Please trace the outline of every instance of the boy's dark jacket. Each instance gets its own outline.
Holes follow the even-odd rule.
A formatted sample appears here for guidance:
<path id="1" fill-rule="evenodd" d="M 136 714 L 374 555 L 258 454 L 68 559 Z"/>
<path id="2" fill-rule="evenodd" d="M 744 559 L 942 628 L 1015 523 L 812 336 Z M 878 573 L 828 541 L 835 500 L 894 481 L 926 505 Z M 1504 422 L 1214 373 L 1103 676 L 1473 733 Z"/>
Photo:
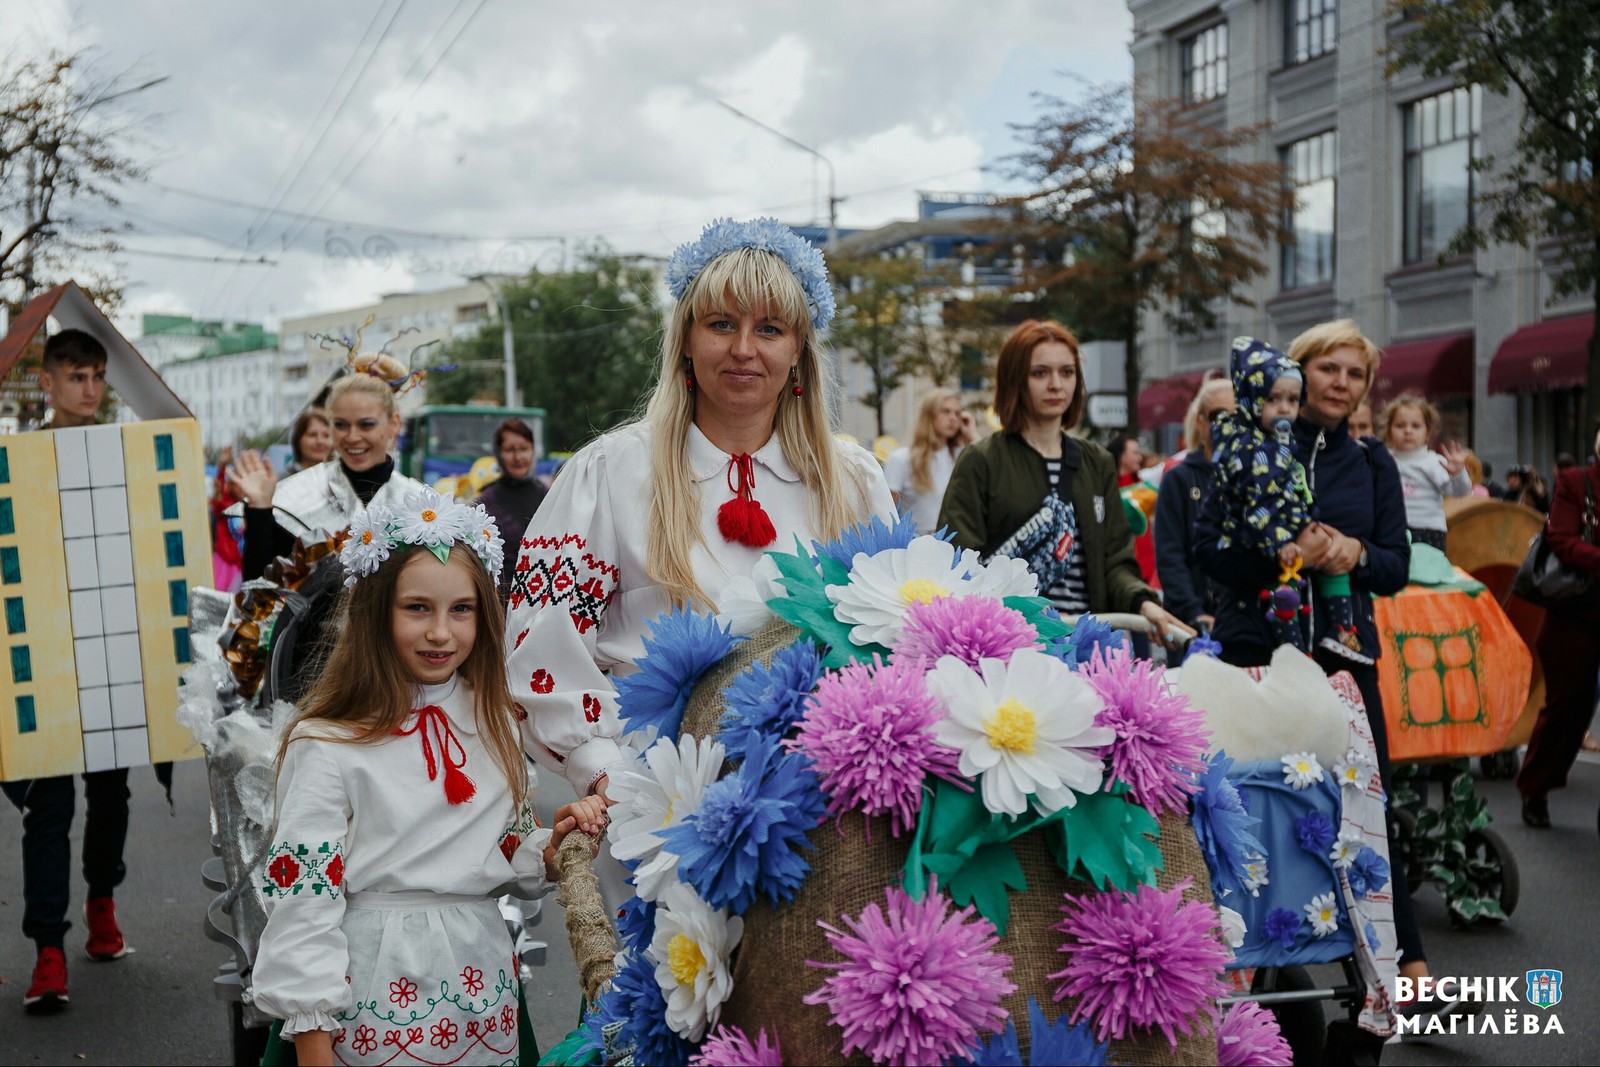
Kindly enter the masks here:
<path id="1" fill-rule="evenodd" d="M 1363 654 L 1376 659 L 1380 652 L 1370 596 L 1397 594 L 1408 581 L 1410 553 L 1403 496 L 1397 466 L 1386 448 L 1375 438 L 1352 439 L 1344 422 L 1327 431 L 1301 416 L 1293 426 L 1293 452 L 1307 472 L 1319 520 L 1343 534 L 1360 540 L 1368 552 L 1368 563 L 1351 571 L 1352 607 Z M 1217 548 L 1223 516 L 1221 502 L 1215 492 L 1205 502 L 1196 531 L 1196 554 L 1205 570 L 1235 594 L 1219 601 L 1215 637 L 1226 647 L 1230 642 L 1271 648 L 1275 643 L 1271 626 L 1259 603 L 1259 592 L 1276 584 L 1278 562 L 1247 550 Z M 1314 605 L 1314 638 L 1319 639 L 1330 631 L 1321 601 Z"/>

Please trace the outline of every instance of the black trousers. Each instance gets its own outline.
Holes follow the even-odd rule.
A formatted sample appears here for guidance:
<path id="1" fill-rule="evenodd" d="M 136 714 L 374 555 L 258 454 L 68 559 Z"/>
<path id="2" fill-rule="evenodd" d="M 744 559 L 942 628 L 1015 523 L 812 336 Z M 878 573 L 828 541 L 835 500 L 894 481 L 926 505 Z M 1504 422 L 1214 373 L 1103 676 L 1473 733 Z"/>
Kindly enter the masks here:
<path id="1" fill-rule="evenodd" d="M 1351 674 L 1362 696 L 1374 742 L 1386 803 L 1392 803 L 1393 792 L 1387 740 L 1387 731 L 1376 665 L 1356 664 L 1334 653 L 1320 650 L 1313 658 L 1329 677 L 1343 670 Z M 1426 957 L 1413 909 L 1404 861 L 1390 835 L 1389 846 L 1395 927 L 1402 963 L 1425 961 Z M 1243 667 L 1268 666 L 1273 650 L 1263 645 L 1234 643 L 1224 647 L 1222 661 Z"/>
<path id="2" fill-rule="evenodd" d="M 61 947 L 70 924 L 67 918 L 70 896 L 70 831 L 75 808 L 76 784 L 71 775 L 0 783 L 7 797 L 23 814 L 24 934 L 40 947 Z M 91 899 L 110 895 L 126 874 L 123 854 L 128 825 L 128 772 L 127 768 L 84 773 L 86 808 L 83 844 L 83 873 Z"/>

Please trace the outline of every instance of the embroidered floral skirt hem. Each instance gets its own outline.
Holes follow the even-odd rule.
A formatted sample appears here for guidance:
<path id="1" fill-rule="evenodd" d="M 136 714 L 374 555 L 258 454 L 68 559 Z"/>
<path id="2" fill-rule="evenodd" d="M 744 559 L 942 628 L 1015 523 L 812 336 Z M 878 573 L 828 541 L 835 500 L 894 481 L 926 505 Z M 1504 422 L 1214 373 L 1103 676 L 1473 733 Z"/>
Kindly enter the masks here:
<path id="1" fill-rule="evenodd" d="M 513 944 L 495 901 L 473 898 L 443 898 L 430 894 L 368 894 L 351 894 L 342 928 L 348 940 L 354 1010 L 339 1018 L 345 1027 L 334 1035 L 334 1056 L 340 1063 L 386 1065 L 513 1065 L 518 1063 L 518 981 Z"/>

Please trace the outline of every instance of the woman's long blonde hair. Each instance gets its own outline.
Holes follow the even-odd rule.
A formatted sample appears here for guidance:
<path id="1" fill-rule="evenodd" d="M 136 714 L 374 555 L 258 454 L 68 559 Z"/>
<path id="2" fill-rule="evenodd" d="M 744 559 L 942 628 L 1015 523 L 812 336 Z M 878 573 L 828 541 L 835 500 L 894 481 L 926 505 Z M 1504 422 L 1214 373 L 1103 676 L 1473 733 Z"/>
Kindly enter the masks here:
<path id="1" fill-rule="evenodd" d="M 395 596 L 401 570 L 420 554 L 429 558 L 422 565 L 439 565 L 424 546 L 406 546 L 392 553 L 379 569 L 350 588 L 331 626 L 337 636 L 318 677 L 304 697 L 276 758 L 280 769 L 295 727 L 310 720 L 339 723 L 346 729 L 326 732 L 325 737 L 353 744 L 376 743 L 393 735 L 414 708 L 417 683 L 405 666 L 391 636 Z M 495 583 L 476 552 L 458 542 L 451 550 L 451 560 L 461 559 L 469 568 L 477 604 L 478 629 L 472 649 L 458 671 L 459 678 L 475 695 L 475 724 L 519 805 L 527 793 L 528 780 L 505 669 L 504 614 Z"/>
<path id="2" fill-rule="evenodd" d="M 653 484 L 647 527 L 648 576 L 665 588 L 675 605 L 715 610 L 715 605 L 695 579 L 691 556 L 695 545 L 702 544 L 700 492 L 688 461 L 688 439 L 695 412 L 695 397 L 686 384 L 689 330 L 697 318 L 729 301 L 739 313 L 761 312 L 785 324 L 801 341 L 797 373 L 802 392 L 797 398 L 788 388 L 781 391 L 773 425 L 784 457 L 797 472 L 809 496 L 812 523 L 827 538 L 867 517 L 867 488 L 862 471 L 845 459 L 830 424 L 832 382 L 822 363 L 829 357 L 817 340 L 801 285 L 781 258 L 763 250 L 740 247 L 719 257 L 701 271 L 674 307 L 665 332 L 658 382 L 641 418 L 651 435 Z"/>
<path id="3" fill-rule="evenodd" d="M 945 401 L 955 399 L 959 404 L 960 396 L 956 391 L 946 388 L 935 388 L 925 395 L 919 408 L 909 452 L 912 485 L 916 492 L 926 494 L 934 491 L 931 464 L 934 453 L 955 446 L 964 446 L 972 442 L 972 435 L 963 424 L 954 436 L 948 439 L 940 439 L 936 430 L 936 420 Z"/>

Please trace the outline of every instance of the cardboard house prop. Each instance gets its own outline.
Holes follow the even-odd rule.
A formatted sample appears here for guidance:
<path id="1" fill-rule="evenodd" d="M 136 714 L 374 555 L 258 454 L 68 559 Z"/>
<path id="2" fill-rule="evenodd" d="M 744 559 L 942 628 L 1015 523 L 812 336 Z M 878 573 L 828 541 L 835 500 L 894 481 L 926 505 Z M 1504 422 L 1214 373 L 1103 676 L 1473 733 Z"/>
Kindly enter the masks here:
<path id="1" fill-rule="evenodd" d="M 0 600 L 4 621 L 0 659 L 0 782 L 187 758 L 201 754 L 175 716 L 179 676 L 189 662 L 188 590 L 212 582 L 204 464 L 198 425 L 187 408 L 86 295 L 70 281 L 36 297 L 18 315 L 0 345 L 0 380 L 6 376 L 52 316 L 61 328 L 83 329 L 101 341 L 107 352 L 107 383 L 141 421 L 0 436 Z"/>

